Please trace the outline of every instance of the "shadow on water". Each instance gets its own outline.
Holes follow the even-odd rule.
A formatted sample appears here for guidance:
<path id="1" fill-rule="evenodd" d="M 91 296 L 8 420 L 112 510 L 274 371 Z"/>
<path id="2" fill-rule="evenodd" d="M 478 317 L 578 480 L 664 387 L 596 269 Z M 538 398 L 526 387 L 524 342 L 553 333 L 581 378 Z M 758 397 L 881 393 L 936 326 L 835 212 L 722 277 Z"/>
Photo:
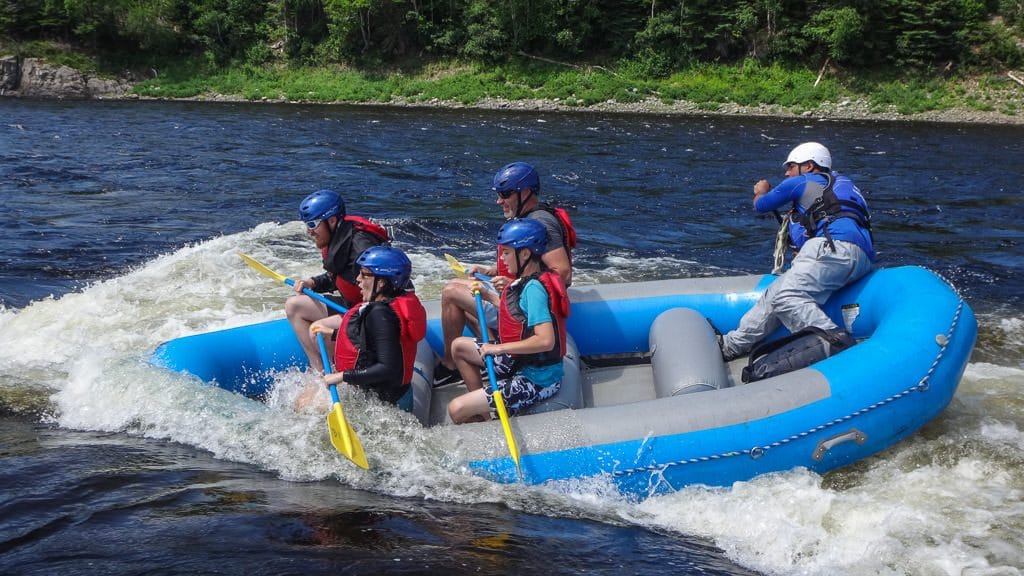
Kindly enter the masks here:
<path id="1" fill-rule="evenodd" d="M 20 574 L 137 573 L 180 574 L 434 574 L 597 574 L 648 573 L 753 574 L 723 559 L 721 550 L 702 541 L 636 528 L 575 519 L 534 516 L 487 503 L 470 507 L 380 496 L 328 482 L 300 483 L 281 481 L 252 468 L 218 460 L 192 448 L 120 435 L 57 430 L 24 420 L 6 417 L 0 421 L 0 482 L 5 488 L 0 503 L 0 573 Z"/>

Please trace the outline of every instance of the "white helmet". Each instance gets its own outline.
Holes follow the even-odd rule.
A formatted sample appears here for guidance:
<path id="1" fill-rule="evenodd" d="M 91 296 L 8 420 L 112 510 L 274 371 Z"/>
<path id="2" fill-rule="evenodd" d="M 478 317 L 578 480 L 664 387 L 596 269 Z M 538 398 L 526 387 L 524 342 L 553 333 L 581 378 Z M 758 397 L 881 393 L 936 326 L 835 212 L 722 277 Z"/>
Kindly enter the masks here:
<path id="1" fill-rule="evenodd" d="M 826 169 L 831 169 L 831 156 L 829 151 L 826 147 L 819 143 L 813 142 L 806 142 L 795 147 L 790 153 L 783 165 L 793 162 L 800 164 L 808 161 L 812 161 L 820 167 Z"/>

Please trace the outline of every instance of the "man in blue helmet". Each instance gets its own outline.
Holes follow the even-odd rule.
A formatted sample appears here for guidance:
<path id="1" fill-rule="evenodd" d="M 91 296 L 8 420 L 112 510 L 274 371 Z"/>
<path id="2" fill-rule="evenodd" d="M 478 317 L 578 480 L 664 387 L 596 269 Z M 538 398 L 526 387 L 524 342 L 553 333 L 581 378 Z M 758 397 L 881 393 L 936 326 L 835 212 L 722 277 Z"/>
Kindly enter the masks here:
<path id="1" fill-rule="evenodd" d="M 505 219 L 522 218 L 534 219 L 541 223 L 546 231 L 546 246 L 541 258 L 545 267 L 559 275 L 565 286 L 570 286 L 572 281 L 571 250 L 576 246 L 576 234 L 566 211 L 561 208 L 553 208 L 539 201 L 540 183 L 539 174 L 533 166 L 525 162 L 513 162 L 503 167 L 493 178 L 492 190 L 496 193 L 496 202 L 501 208 Z M 473 282 L 473 274 L 478 272 L 492 277 L 493 290 L 486 290 L 482 293 L 487 326 L 494 330 L 497 326 L 497 306 L 499 293 L 513 277 L 499 256 L 493 266 L 470 266 L 468 279 L 459 278 L 451 279 L 442 291 L 441 298 L 444 353 L 434 372 L 434 385 L 439 386 L 460 381 L 461 377 L 456 369 L 451 349 L 452 342 L 464 333 L 467 326 L 475 332 L 478 328 L 475 299 L 470 288 Z"/>
<path id="2" fill-rule="evenodd" d="M 513 278 L 504 286 L 499 300 L 498 327 L 500 342 L 483 344 L 468 336 L 458 337 L 453 344 L 453 357 L 466 385 L 467 393 L 452 399 L 448 406 L 449 416 L 457 423 L 489 419 L 495 404 L 492 387 L 483 388 L 480 369 L 486 365 L 485 356 L 493 356 L 497 386 L 509 411 L 513 415 L 557 393 L 563 375 L 562 360 L 565 354 L 567 336 L 565 322 L 569 312 L 569 301 L 564 284 L 558 274 L 545 268 L 542 258 L 548 243 L 545 227 L 534 218 L 511 219 L 500 230 L 497 241 L 502 261 Z"/>
<path id="3" fill-rule="evenodd" d="M 793 207 L 788 217 L 790 243 L 798 251 L 789 269 L 770 285 L 752 309 L 741 318 L 738 328 L 723 336 L 721 346 L 724 359 L 730 360 L 747 354 L 755 344 L 773 332 L 781 324 L 793 333 L 811 327 L 825 331 L 834 342 L 842 347 L 852 345 L 852 338 L 836 325 L 820 308 L 834 291 L 859 279 L 871 270 L 875 259 L 867 205 L 859 190 L 850 179 L 832 171 L 832 156 L 824 145 L 808 141 L 794 148 L 784 163 L 786 179 L 772 190 L 767 180 L 760 180 L 754 186 L 754 209 L 764 214 L 788 205 Z"/>
<path id="4" fill-rule="evenodd" d="M 310 335 L 309 327 L 313 322 L 325 318 L 332 313 L 324 304 L 302 293 L 303 288 L 309 288 L 318 293 L 338 292 L 340 297 L 329 295 L 325 296 L 348 309 L 363 300 L 357 280 L 360 270 L 356 260 L 367 248 L 389 242 L 389 237 L 385 229 L 363 217 L 347 215 L 344 202 L 338 193 L 324 189 L 309 195 L 300 203 L 299 214 L 306 227 L 306 232 L 320 249 L 325 273 L 316 276 L 295 281 L 294 286 L 295 294 L 286 301 L 285 308 L 288 319 L 314 370 L 324 371 L 317 343 Z"/>

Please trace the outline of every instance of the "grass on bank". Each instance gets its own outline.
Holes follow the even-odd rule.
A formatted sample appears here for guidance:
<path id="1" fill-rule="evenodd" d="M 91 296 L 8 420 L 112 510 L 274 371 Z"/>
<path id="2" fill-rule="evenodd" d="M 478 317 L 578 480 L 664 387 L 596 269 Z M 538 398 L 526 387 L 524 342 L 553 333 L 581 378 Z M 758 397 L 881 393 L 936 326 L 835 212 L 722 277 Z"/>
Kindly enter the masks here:
<path id="1" fill-rule="evenodd" d="M 894 111 L 908 114 L 959 107 L 1017 115 L 1018 105 L 1004 95 L 1017 87 L 997 76 L 983 76 L 980 80 L 904 78 L 889 76 L 851 78 L 828 72 L 818 82 L 818 71 L 759 65 L 751 61 L 737 65 L 701 64 L 658 79 L 643 78 L 602 68 L 573 67 L 525 61 L 496 66 L 452 62 L 428 65 L 409 71 L 396 70 L 372 72 L 347 68 L 321 68 L 243 67 L 205 71 L 186 62 L 162 70 L 157 77 L 137 84 L 134 91 L 143 96 L 173 98 L 206 97 L 220 95 L 252 100 L 377 103 L 400 101 L 413 103 L 439 101 L 470 105 L 486 99 L 523 100 L 532 99 L 551 100 L 567 106 L 586 106 L 603 102 L 630 103 L 652 98 L 668 103 L 683 101 L 695 103 L 700 109 L 715 110 L 726 103 L 744 106 L 770 105 L 796 113 L 816 109 L 824 103 L 852 100 L 868 101 L 872 112 Z"/>
<path id="2" fill-rule="evenodd" d="M 373 71 L 341 67 L 298 68 L 243 65 L 212 70 L 200 59 L 169 62 L 157 67 L 125 60 L 122 54 L 114 59 L 88 56 L 62 45 L 41 42 L 16 47 L 18 55 L 44 58 L 51 63 L 67 65 L 94 75 L 112 77 L 129 67 L 154 77 L 136 84 L 134 90 L 141 96 L 169 98 L 192 98 L 219 95 L 253 101 L 275 101 L 384 103 L 398 100 L 413 103 L 437 101 L 471 105 L 486 99 L 522 100 L 533 99 L 554 101 L 567 106 L 587 106 L 603 102 L 629 103 L 654 98 L 666 103 L 681 101 L 692 102 L 700 109 L 714 111 L 727 104 L 747 106 L 769 105 L 794 113 L 817 110 L 822 104 L 856 100 L 867 101 L 872 112 L 895 111 L 903 115 L 958 107 L 1016 115 L 1024 104 L 1024 91 L 1004 76 L 990 75 L 972 79 L 902 77 L 892 74 L 852 77 L 830 68 L 818 82 L 818 70 L 761 65 L 751 60 L 736 65 L 700 64 L 661 78 L 646 78 L 627 67 L 618 70 L 596 67 L 559 65 L 522 58 L 500 66 L 455 62 L 416 63 L 412 67 Z"/>

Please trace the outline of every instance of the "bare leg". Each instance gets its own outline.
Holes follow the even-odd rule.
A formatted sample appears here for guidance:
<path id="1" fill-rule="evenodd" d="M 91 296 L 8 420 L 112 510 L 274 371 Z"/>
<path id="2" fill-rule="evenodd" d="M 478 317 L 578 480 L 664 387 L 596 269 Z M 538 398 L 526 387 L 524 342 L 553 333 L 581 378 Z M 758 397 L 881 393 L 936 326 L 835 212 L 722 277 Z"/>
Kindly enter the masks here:
<path id="1" fill-rule="evenodd" d="M 441 300 L 441 311 L 442 329 L 444 344 L 444 354 L 441 361 L 447 368 L 455 368 L 452 347 L 454 340 L 463 335 L 468 324 L 475 333 L 477 324 L 475 299 L 471 291 L 471 281 L 464 279 L 454 279 L 449 281 L 442 291 Z"/>
<path id="2" fill-rule="evenodd" d="M 324 369 L 317 342 L 310 336 L 309 326 L 314 322 L 327 317 L 328 313 L 326 306 L 306 295 L 297 295 L 287 298 L 285 305 L 286 315 L 294 331 L 299 342 L 307 356 L 311 368 L 322 373 Z"/>
<path id="3" fill-rule="evenodd" d="M 459 337 L 453 343 L 452 352 L 454 359 L 455 365 L 463 379 L 468 391 L 473 391 L 482 388 L 482 377 L 479 369 L 486 364 L 480 354 L 475 341 L 469 337 Z"/>
<path id="4" fill-rule="evenodd" d="M 487 402 L 485 391 L 481 388 L 457 397 L 450 401 L 448 405 L 448 409 L 449 415 L 454 422 L 459 424 L 468 422 L 481 421 L 486 421 L 490 419 L 490 408 Z"/>
<path id="5" fill-rule="evenodd" d="M 322 387 L 319 382 L 310 383 L 305 386 L 295 401 L 294 407 L 297 413 L 305 410 L 319 398 Z"/>
<path id="6" fill-rule="evenodd" d="M 490 420 L 490 407 L 487 401 L 480 372 L 480 367 L 485 365 L 485 360 L 480 354 L 476 342 L 470 337 L 459 337 L 453 343 L 452 352 L 456 366 L 464 380 L 468 392 L 451 400 L 448 406 L 449 415 L 455 423 L 461 423 Z"/>

